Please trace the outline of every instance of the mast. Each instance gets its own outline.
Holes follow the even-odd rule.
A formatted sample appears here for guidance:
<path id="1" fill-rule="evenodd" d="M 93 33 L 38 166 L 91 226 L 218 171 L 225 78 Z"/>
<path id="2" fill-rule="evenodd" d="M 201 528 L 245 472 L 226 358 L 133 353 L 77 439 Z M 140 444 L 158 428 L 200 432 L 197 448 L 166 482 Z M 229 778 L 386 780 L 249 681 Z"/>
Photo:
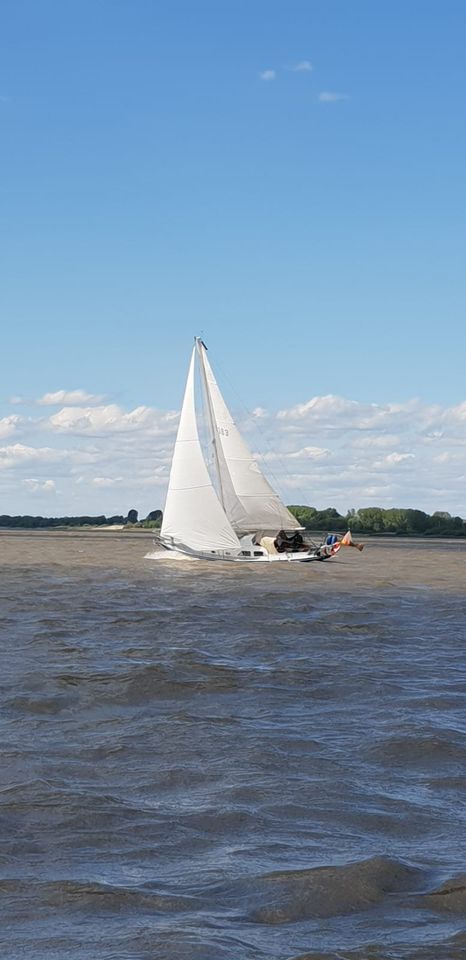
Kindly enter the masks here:
<path id="1" fill-rule="evenodd" d="M 218 430 L 215 418 L 208 384 L 204 358 L 207 347 L 200 337 L 195 337 L 195 340 L 199 361 L 203 392 L 207 409 L 209 428 L 212 441 L 218 486 L 219 500 L 225 510 L 225 496 L 223 487 L 218 445 Z"/>

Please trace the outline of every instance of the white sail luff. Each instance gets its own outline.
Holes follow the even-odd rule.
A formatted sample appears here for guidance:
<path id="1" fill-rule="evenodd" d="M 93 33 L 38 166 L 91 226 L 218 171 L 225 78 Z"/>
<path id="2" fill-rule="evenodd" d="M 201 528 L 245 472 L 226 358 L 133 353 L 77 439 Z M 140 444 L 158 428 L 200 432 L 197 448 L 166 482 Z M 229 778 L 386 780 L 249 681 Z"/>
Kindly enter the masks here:
<path id="1" fill-rule="evenodd" d="M 198 433 L 195 408 L 194 377 L 196 347 L 192 354 L 173 457 L 161 532 L 162 539 L 169 539 L 194 551 L 228 551 L 233 555 L 241 550 L 239 541 L 219 501 L 208 472 L 203 456 Z"/>
<path id="2" fill-rule="evenodd" d="M 219 458 L 219 469 L 223 473 L 222 482 L 224 493 L 224 505 L 226 513 L 235 531 L 239 533 L 261 530 L 275 532 L 283 528 L 287 530 L 300 529 L 300 524 L 282 502 L 262 473 L 250 450 L 241 435 L 226 405 L 215 378 L 203 345 L 200 341 L 197 346 L 202 353 L 202 359 L 213 416 L 217 430 L 217 442 L 222 454 Z"/>

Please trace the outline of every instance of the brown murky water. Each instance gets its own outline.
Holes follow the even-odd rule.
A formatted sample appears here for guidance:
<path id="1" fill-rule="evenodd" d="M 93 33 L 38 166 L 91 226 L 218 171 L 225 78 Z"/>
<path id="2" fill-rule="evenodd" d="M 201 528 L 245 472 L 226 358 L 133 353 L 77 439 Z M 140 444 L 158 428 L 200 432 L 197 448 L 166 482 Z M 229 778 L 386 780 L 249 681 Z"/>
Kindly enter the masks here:
<path id="1" fill-rule="evenodd" d="M 121 534 L 4 534 L 0 534 L 0 590 L 2 761 L 0 769 L 1 951 L 5 958 L 100 960 L 357 960 L 457 960 L 466 956 L 466 595 L 466 543 L 370 542 L 362 555 L 350 550 L 328 564 L 251 566 L 143 561 L 151 539 Z"/>

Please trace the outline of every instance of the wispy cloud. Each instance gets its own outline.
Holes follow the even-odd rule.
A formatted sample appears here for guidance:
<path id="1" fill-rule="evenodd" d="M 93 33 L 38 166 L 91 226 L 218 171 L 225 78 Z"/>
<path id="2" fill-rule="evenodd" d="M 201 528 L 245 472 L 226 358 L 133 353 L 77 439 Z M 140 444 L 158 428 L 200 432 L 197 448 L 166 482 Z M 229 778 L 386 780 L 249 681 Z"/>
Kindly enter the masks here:
<path id="1" fill-rule="evenodd" d="M 382 462 L 388 465 L 396 465 L 404 461 L 410 460 L 415 458 L 415 454 L 406 452 L 402 453 L 395 451 L 390 454 L 386 456 Z"/>
<path id="2" fill-rule="evenodd" d="M 17 428 L 23 422 L 23 418 L 17 415 L 9 415 L 11 416 L 4 417 L 0 419 L 0 437 L 6 437 L 16 432 Z"/>
<path id="3" fill-rule="evenodd" d="M 115 404 L 94 407 L 74 406 L 64 407 L 43 423 L 43 427 L 53 432 L 81 435 L 85 434 L 99 436 L 114 433 L 133 433 L 139 430 L 156 435 L 171 434 L 176 426 L 178 415 L 172 412 L 161 413 L 147 406 L 140 406 L 127 412 Z"/>
<path id="4" fill-rule="evenodd" d="M 262 81 L 270 82 L 276 79 L 276 71 L 273 69 L 267 69 L 261 72 L 260 72 L 259 76 Z"/>
<path id="5" fill-rule="evenodd" d="M 314 69 L 312 63 L 308 60 L 302 60 L 291 66 L 287 68 L 293 72 L 298 73 L 310 72 Z"/>
<path id="6" fill-rule="evenodd" d="M 345 93 L 334 92 L 328 91 L 321 91 L 318 96 L 319 101 L 323 103 L 333 103 L 335 102 L 349 100 L 349 95 Z"/>
<path id="7" fill-rule="evenodd" d="M 55 482 L 51 479 L 47 479 L 43 481 L 36 478 L 28 478 L 21 481 L 30 493 L 55 493 L 56 489 Z"/>
<path id="8" fill-rule="evenodd" d="M 114 478 L 97 476 L 92 479 L 93 485 L 98 487 L 105 488 L 109 488 L 115 485 L 119 484 L 123 481 L 123 477 L 119 476 Z"/>
<path id="9" fill-rule="evenodd" d="M 38 405 L 46 406 L 61 405 L 74 405 L 83 403 L 90 404 L 100 404 L 104 398 L 100 395 L 94 395 L 89 393 L 82 389 L 74 390 L 60 390 L 53 392 L 46 393 L 36 401 Z"/>
<path id="10" fill-rule="evenodd" d="M 47 463 L 58 462 L 64 459 L 67 455 L 64 451 L 49 447 L 39 447 L 17 443 L 0 447 L 0 470 L 7 470 L 13 468 L 21 468 L 25 463 L 36 462 Z"/>
<path id="11" fill-rule="evenodd" d="M 359 406 L 356 401 L 347 400 L 339 396 L 329 394 L 324 396 L 317 396 L 312 398 L 306 402 L 284 410 L 280 410 L 277 415 L 278 419 L 289 421 L 297 426 L 299 422 L 310 418 L 315 419 L 336 421 L 336 419 L 340 419 L 342 415 L 352 415 Z"/>

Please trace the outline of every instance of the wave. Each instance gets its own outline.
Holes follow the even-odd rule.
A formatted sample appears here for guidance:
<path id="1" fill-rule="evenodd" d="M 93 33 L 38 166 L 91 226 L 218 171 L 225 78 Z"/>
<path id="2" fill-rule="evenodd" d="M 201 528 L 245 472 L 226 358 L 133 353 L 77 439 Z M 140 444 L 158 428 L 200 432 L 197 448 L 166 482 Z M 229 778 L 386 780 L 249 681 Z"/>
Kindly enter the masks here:
<path id="1" fill-rule="evenodd" d="M 277 872 L 264 877 L 261 883 L 263 902 L 252 911 L 251 919 L 257 923 L 278 924 L 305 919 L 332 917 L 366 909 L 382 901 L 386 895 L 417 889 L 424 875 L 420 869 L 391 858 L 381 856 L 339 866 L 327 866 L 296 871 Z"/>
<path id="2" fill-rule="evenodd" d="M 177 657 L 170 663 L 133 663 L 130 670 L 118 670 L 118 664 L 114 672 L 105 673 L 96 671 L 63 673 L 56 677 L 58 688 L 69 690 L 76 687 L 79 693 L 89 693 L 93 698 L 98 696 L 99 701 L 116 702 L 136 706 L 141 703 L 147 703 L 151 698 L 166 699 L 204 694 L 213 692 L 228 693 L 237 689 L 249 678 L 257 679 L 253 670 L 246 670 L 226 664 L 210 662 L 181 651 L 181 655 Z"/>
<path id="3" fill-rule="evenodd" d="M 445 882 L 435 890 L 424 894 L 421 899 L 423 905 L 439 912 L 445 912 L 462 915 L 466 915 L 466 874 L 463 874 Z"/>
<path id="4" fill-rule="evenodd" d="M 146 886 L 141 887 L 123 886 L 92 881 L 63 880 L 51 881 L 26 881 L 10 879 L 3 879 L 0 884 L 2 892 L 5 896 L 13 896 L 20 899 L 24 896 L 27 901 L 39 899 L 43 905 L 51 907 L 73 907 L 77 909 L 116 912 L 128 910 L 169 913 L 190 910 L 195 902 L 190 896 L 163 894 Z"/>
<path id="5" fill-rule="evenodd" d="M 412 944 L 394 945 L 388 949 L 385 944 L 371 943 L 370 947 L 359 947 L 351 950 L 323 951 L 311 951 L 288 958 L 288 960 L 464 960 L 466 953 L 466 934 L 460 933 L 444 940 L 431 943 L 423 943 L 422 946 Z"/>
<path id="6" fill-rule="evenodd" d="M 463 738 L 454 730 L 434 730 L 417 735 L 411 730 L 405 734 L 396 734 L 370 747 L 368 753 L 370 757 L 387 765 L 400 764 L 412 766 L 422 766 L 434 763 L 444 764 L 453 761 L 464 764 L 466 760 L 466 745 Z"/>

